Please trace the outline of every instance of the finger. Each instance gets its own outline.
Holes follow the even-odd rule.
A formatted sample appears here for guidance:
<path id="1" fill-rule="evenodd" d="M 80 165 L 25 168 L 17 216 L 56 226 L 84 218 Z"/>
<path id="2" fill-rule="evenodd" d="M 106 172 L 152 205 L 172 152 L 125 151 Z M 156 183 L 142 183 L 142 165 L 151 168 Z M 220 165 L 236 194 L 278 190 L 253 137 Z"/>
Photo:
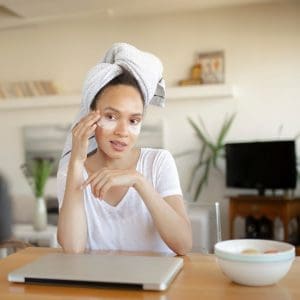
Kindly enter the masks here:
<path id="1" fill-rule="evenodd" d="M 76 132 L 77 130 L 78 136 L 80 136 L 85 135 L 86 131 L 94 125 L 98 125 L 95 123 L 100 119 L 100 115 L 95 114 L 91 116 L 85 120 L 83 120 L 80 124 L 75 130 Z"/>
<path id="2" fill-rule="evenodd" d="M 86 132 L 86 136 L 89 138 L 93 137 L 96 129 L 97 128 L 97 124 L 93 124 Z"/>
<path id="3" fill-rule="evenodd" d="M 94 120 L 96 118 L 100 118 L 100 114 L 99 111 L 93 111 L 89 113 L 85 116 L 80 119 L 78 123 L 77 122 L 73 128 L 75 128 L 81 125 L 91 121 L 92 120 Z"/>
<path id="4" fill-rule="evenodd" d="M 89 178 L 85 180 L 82 185 L 82 188 L 84 188 L 88 186 L 90 183 L 92 186 L 92 182 L 96 179 L 95 178 L 99 177 L 100 178 L 104 178 L 106 175 L 108 169 L 107 168 L 103 168 L 99 171 L 95 172 L 88 177 Z"/>
<path id="5" fill-rule="evenodd" d="M 100 115 L 99 111 L 94 111 L 90 113 L 86 116 L 86 117 L 82 119 L 82 123 L 85 124 L 90 124 L 90 125 L 96 121 L 94 120 L 96 120 L 100 119 L 101 115 Z"/>
<path id="6" fill-rule="evenodd" d="M 86 179 L 83 183 L 81 187 L 82 187 L 82 189 L 86 188 L 95 178 L 97 175 L 97 173 L 94 173 L 87 178 L 89 179 Z"/>
<path id="7" fill-rule="evenodd" d="M 93 190 L 93 192 L 95 196 L 101 199 L 103 199 L 104 194 L 102 193 L 102 189 L 103 185 L 104 185 L 109 181 L 110 181 L 109 177 L 102 177 L 101 179 L 96 182 L 97 181 L 92 182 Z"/>
<path id="8" fill-rule="evenodd" d="M 85 126 L 87 127 L 82 126 L 81 128 L 78 128 L 78 130 L 75 134 L 75 137 L 81 140 L 87 140 L 91 137 L 95 135 L 95 131 L 97 127 L 97 124 L 95 123 L 90 126 Z"/>
<path id="9" fill-rule="evenodd" d="M 106 181 L 102 186 L 101 190 L 99 194 L 99 198 L 101 199 L 102 197 L 102 200 L 105 196 L 105 195 L 113 185 L 113 180 L 110 179 Z"/>

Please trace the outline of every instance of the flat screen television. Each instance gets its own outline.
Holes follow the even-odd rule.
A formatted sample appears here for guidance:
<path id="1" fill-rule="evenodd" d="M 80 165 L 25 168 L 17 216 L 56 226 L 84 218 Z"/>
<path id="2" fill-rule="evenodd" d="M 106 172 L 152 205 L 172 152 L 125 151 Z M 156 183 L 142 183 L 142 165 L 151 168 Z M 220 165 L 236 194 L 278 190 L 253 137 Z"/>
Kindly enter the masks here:
<path id="1" fill-rule="evenodd" d="M 282 140 L 278 141 L 265 141 L 255 142 L 229 143 L 225 145 L 226 169 L 226 183 L 227 187 L 251 189 L 257 189 L 260 195 L 264 195 L 265 190 L 268 189 L 275 190 L 280 189 L 284 190 L 289 189 L 295 189 L 297 177 L 295 141 L 291 140 Z"/>

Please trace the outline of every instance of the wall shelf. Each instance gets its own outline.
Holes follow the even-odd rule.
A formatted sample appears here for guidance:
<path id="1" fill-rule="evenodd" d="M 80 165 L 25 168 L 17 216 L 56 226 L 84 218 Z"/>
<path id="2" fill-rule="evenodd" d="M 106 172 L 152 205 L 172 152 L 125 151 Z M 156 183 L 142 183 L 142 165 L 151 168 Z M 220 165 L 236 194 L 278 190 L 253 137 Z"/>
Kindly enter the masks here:
<path id="1" fill-rule="evenodd" d="M 44 96 L 34 97 L 21 98 L 7 99 L 0 99 L 0 110 L 11 110 L 26 109 L 45 108 L 60 107 L 75 106 L 79 106 L 81 97 L 80 93 L 72 93 L 74 94 Z M 195 100 L 218 98 L 231 98 L 235 96 L 235 91 L 234 87 L 230 85 L 218 84 L 212 85 L 189 86 L 185 87 L 167 87 L 167 100 L 169 101 L 186 99 Z"/>
<path id="2" fill-rule="evenodd" d="M 55 95 L 44 96 L 30 97 L 23 98 L 1 99 L 0 102 L 0 110 L 12 110 L 25 109 L 46 108 L 59 107 L 76 106 L 80 106 L 80 94 Z"/>
<path id="3" fill-rule="evenodd" d="M 193 99 L 198 100 L 204 99 L 219 98 L 233 98 L 235 95 L 235 90 L 234 86 L 230 85 L 222 84 L 208 84 L 206 85 L 193 86 L 177 87 L 173 87 L 167 88 L 167 99 L 170 100 Z"/>

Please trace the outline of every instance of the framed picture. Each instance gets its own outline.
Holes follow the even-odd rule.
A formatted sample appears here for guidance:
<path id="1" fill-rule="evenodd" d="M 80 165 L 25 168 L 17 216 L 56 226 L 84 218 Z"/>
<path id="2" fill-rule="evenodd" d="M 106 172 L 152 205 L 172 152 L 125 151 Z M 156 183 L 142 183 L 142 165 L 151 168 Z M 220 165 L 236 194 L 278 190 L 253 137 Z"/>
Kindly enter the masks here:
<path id="1" fill-rule="evenodd" d="M 216 51 L 212 52 L 200 53 L 198 55 L 198 61 L 197 61 L 201 66 L 201 76 L 202 82 L 203 84 L 207 84 L 224 83 L 225 81 L 224 74 L 225 66 L 224 55 L 224 51 Z"/>

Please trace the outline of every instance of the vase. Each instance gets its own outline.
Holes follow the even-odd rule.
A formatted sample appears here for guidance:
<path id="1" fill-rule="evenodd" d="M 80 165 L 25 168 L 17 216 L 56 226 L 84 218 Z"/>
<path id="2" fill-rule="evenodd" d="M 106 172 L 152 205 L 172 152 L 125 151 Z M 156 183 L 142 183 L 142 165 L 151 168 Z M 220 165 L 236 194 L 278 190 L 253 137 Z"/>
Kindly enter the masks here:
<path id="1" fill-rule="evenodd" d="M 44 197 L 37 197 L 35 203 L 35 209 L 34 213 L 33 226 L 34 230 L 38 231 L 42 231 L 46 229 L 47 225 L 47 212 L 46 203 Z"/>

